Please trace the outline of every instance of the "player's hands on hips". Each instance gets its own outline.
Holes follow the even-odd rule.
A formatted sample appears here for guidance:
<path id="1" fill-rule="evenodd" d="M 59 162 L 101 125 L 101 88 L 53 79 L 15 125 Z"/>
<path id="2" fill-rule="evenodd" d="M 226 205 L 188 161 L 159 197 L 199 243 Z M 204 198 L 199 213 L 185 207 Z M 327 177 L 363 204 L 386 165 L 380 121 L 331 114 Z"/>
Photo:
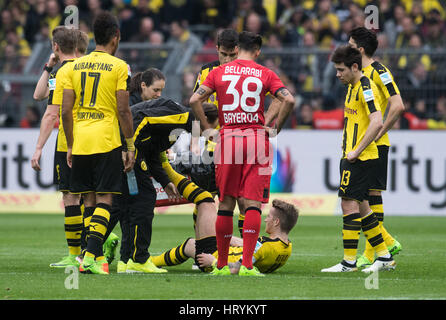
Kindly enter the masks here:
<path id="1" fill-rule="evenodd" d="M 68 148 L 67 151 L 67 165 L 70 167 L 68 168 L 72 168 L 72 148 Z"/>
<path id="2" fill-rule="evenodd" d="M 132 170 L 134 166 L 135 162 L 135 151 L 128 151 L 125 153 L 124 166 L 124 172 L 128 172 Z"/>
<path id="3" fill-rule="evenodd" d="M 181 199 L 181 196 L 178 190 L 175 185 L 171 182 L 164 187 L 164 191 L 165 191 L 167 195 L 169 200 L 177 202 Z"/>
<path id="4" fill-rule="evenodd" d="M 359 156 L 358 152 L 355 150 L 350 151 L 347 155 L 347 157 L 346 157 L 349 162 L 355 162 Z"/>
<path id="5" fill-rule="evenodd" d="M 263 126 L 263 127 L 268 134 L 269 137 L 271 138 L 277 136 L 278 132 L 277 128 L 273 127 Z"/>
<path id="6" fill-rule="evenodd" d="M 41 157 L 42 151 L 42 149 L 38 148 L 36 148 L 35 152 L 32 157 L 31 160 L 31 164 L 32 168 L 36 171 L 40 171 L 41 169 L 39 163 Z"/>

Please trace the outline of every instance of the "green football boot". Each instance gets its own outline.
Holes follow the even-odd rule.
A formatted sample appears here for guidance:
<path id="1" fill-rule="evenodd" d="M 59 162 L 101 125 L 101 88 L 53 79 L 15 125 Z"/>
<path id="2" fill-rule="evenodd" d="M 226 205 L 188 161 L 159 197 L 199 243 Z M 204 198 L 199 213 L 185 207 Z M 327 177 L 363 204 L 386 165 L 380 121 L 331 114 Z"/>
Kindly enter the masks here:
<path id="1" fill-rule="evenodd" d="M 76 260 L 77 256 L 78 255 L 68 255 L 58 262 L 50 264 L 50 267 L 55 268 L 65 268 L 68 266 L 72 266 L 79 267 L 80 263 Z"/>
<path id="2" fill-rule="evenodd" d="M 79 268 L 81 273 L 94 274 L 108 275 L 109 273 L 109 269 L 108 264 L 105 259 L 102 261 L 94 261 L 94 258 L 84 258 L 84 260 L 82 264 Z"/>
<path id="3" fill-rule="evenodd" d="M 393 256 L 399 253 L 402 249 L 402 245 L 395 239 L 394 238 L 394 243 L 390 246 L 388 248 L 389 253 Z"/>
<path id="4" fill-rule="evenodd" d="M 254 265 L 252 269 L 248 269 L 246 266 L 242 265 L 240 268 L 239 272 L 239 276 L 251 276 L 264 277 L 265 275 L 259 272 L 259 271 Z"/>
<path id="5" fill-rule="evenodd" d="M 119 243 L 119 238 L 116 234 L 112 233 L 110 233 L 110 234 L 106 240 L 103 245 L 103 250 L 105 258 L 106 257 L 108 264 L 111 264 L 115 257 L 115 255 L 116 249 Z"/>
<path id="6" fill-rule="evenodd" d="M 227 265 L 220 269 L 216 267 L 210 272 L 211 275 L 216 276 L 230 276 L 231 274 L 230 270 L 228 265 Z"/>
<path id="7" fill-rule="evenodd" d="M 369 266 L 373 264 L 373 261 L 370 261 L 365 255 L 361 255 L 357 260 L 356 262 L 356 266 L 359 268 L 365 267 Z"/>

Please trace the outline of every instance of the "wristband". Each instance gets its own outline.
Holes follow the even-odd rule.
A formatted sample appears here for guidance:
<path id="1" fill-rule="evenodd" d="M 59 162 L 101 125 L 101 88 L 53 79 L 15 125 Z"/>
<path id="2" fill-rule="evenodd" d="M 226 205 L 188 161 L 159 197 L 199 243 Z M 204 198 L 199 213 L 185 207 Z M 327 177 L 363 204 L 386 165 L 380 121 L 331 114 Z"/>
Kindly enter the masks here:
<path id="1" fill-rule="evenodd" d="M 125 139 L 127 147 L 127 150 L 130 151 L 135 151 L 135 146 L 133 141 L 133 137 L 129 138 L 127 138 Z"/>
<path id="2" fill-rule="evenodd" d="M 43 69 L 49 73 L 51 73 L 53 69 L 53 67 L 49 67 L 48 64 L 45 64 L 44 68 Z"/>

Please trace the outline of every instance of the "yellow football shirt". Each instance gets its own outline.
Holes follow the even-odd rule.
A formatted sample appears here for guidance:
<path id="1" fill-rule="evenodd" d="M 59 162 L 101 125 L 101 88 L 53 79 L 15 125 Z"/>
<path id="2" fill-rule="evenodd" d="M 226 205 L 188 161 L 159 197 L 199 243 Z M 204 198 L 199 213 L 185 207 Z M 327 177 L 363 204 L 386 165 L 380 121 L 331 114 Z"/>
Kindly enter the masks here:
<path id="1" fill-rule="evenodd" d="M 85 155 L 109 152 L 117 147 L 121 146 L 117 108 L 116 93 L 120 90 L 127 90 L 131 74 L 128 65 L 124 61 L 105 52 L 96 50 L 91 53 L 78 59 L 72 64 L 67 73 L 66 82 L 63 88 L 75 90 L 75 101 L 73 109 L 73 135 L 74 139 L 72 151 L 74 155 Z"/>
<path id="2" fill-rule="evenodd" d="M 67 152 L 67 143 L 66 138 L 63 127 L 62 118 L 62 108 L 63 92 L 64 88 L 63 84 L 67 81 L 65 79 L 67 75 L 67 71 L 69 70 L 70 66 L 75 59 L 70 59 L 64 61 L 61 66 L 58 70 L 56 74 L 55 81 L 55 88 L 53 92 L 52 100 L 52 104 L 59 105 L 59 123 L 56 150 L 60 152 Z"/>
<path id="3" fill-rule="evenodd" d="M 275 240 L 262 235 L 258 240 L 253 257 L 253 265 L 262 273 L 270 273 L 283 266 L 291 255 L 292 251 L 292 245 L 290 241 L 288 244 L 277 238 Z M 235 247 L 231 246 L 229 250 L 228 259 L 228 263 L 234 263 L 240 260 L 243 255 L 243 247 Z M 214 257 L 218 258 L 218 253 L 217 251 L 213 253 Z"/>
<path id="4" fill-rule="evenodd" d="M 197 78 L 194 89 L 194 92 L 203 84 L 208 75 L 212 70 L 220 65 L 220 62 L 217 60 L 210 63 L 203 65 Z M 215 91 L 209 98 L 207 102 L 214 104 L 218 109 L 218 102 L 217 97 Z"/>
<path id="5" fill-rule="evenodd" d="M 357 145 L 361 142 L 368 127 L 370 122 L 369 117 L 370 114 L 377 111 L 381 111 L 380 107 L 383 103 L 379 94 L 377 87 L 368 77 L 364 76 L 354 85 L 349 85 L 348 91 L 345 99 L 344 116 L 343 154 L 343 159 L 351 151 L 355 149 Z M 376 143 L 373 141 L 363 150 L 358 159 L 363 161 L 378 158 L 378 151 Z"/>
<path id="6" fill-rule="evenodd" d="M 372 80 L 378 89 L 376 93 L 378 97 L 381 102 L 380 106 L 383 118 L 386 112 L 387 107 L 389 98 L 394 95 L 399 95 L 400 93 L 399 89 L 394 80 L 393 76 L 389 70 L 389 69 L 377 61 L 362 69 L 365 76 Z M 390 142 L 389 140 L 388 133 L 386 133 L 376 142 L 378 146 L 383 145 L 390 146 Z"/>

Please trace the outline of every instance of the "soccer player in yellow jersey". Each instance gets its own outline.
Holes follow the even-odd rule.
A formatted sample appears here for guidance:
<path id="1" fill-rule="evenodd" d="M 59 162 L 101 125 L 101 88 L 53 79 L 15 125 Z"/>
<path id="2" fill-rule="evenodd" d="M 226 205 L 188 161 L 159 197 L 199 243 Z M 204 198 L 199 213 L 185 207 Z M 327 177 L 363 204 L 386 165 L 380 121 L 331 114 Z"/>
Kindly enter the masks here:
<path id="1" fill-rule="evenodd" d="M 84 32 L 59 26 L 54 29 L 52 33 L 52 42 L 53 52 L 35 89 L 34 97 L 39 100 L 48 97 L 48 104 L 40 126 L 40 133 L 38 138 L 35 152 L 31 160 L 31 165 L 36 172 L 41 170 L 39 163 L 42 154 L 42 150 L 54 127 L 60 117 L 60 112 L 62 101 L 62 90 L 63 75 L 61 70 L 73 62 L 75 58 L 84 54 L 88 43 L 83 36 Z M 70 169 L 66 162 L 66 150 L 67 152 L 66 140 L 61 122 L 59 119 L 59 129 L 57 138 L 55 155 L 54 160 L 54 181 L 59 191 L 63 192 L 63 201 L 65 209 L 65 221 L 64 225 L 69 254 L 60 261 L 55 263 L 50 264 L 50 267 L 63 268 L 69 265 L 79 266 L 79 262 L 75 259 L 81 252 L 82 214 L 80 204 L 80 196 L 69 193 L 70 179 Z M 57 61 L 61 62 L 60 68 L 56 71 L 52 72 L 53 67 Z M 45 84 L 45 79 L 48 84 Z"/>
<path id="2" fill-rule="evenodd" d="M 299 210 L 293 205 L 281 200 L 276 199 L 272 201 L 272 206 L 268 214 L 265 218 L 265 231 L 269 237 L 261 236 L 258 240 L 257 245 L 253 257 L 253 265 L 257 267 L 262 273 L 270 273 L 283 266 L 291 255 L 292 251 L 292 245 L 288 237 L 289 233 L 296 224 L 298 219 Z M 177 265 L 183 263 L 189 258 L 195 258 L 195 239 L 189 238 L 177 247 L 166 251 L 160 255 L 153 258 L 154 263 L 160 267 Z M 229 258 L 229 265 L 231 273 L 237 274 L 241 265 L 241 259 L 243 252 L 243 239 L 236 237 L 232 237 Z M 198 261 L 201 267 L 208 267 L 214 265 L 217 261 L 217 251 L 212 254 L 198 254 Z"/>
<path id="3" fill-rule="evenodd" d="M 379 162 L 375 169 L 374 180 L 369 191 L 369 202 L 371 207 L 378 219 L 383 237 L 387 247 L 392 255 L 397 254 L 402 248 L 401 244 L 391 236 L 383 225 L 384 214 L 382 192 L 386 190 L 387 184 L 387 176 L 388 156 L 390 144 L 388 132 L 400 117 L 405 108 L 399 90 L 389 69 L 379 62 L 374 60 L 373 56 L 378 46 L 378 42 L 376 34 L 372 31 L 364 27 L 358 27 L 351 31 L 349 37 L 349 44 L 360 51 L 362 56 L 362 71 L 377 87 L 377 95 L 382 103 L 380 106 L 383 119 L 386 112 L 387 114 L 382 128 L 375 139 L 378 148 L 379 156 Z M 358 267 L 373 264 L 375 253 L 369 242 L 366 242 L 366 248 L 363 254 L 358 259 L 357 263 Z"/>
<path id="4" fill-rule="evenodd" d="M 362 230 L 369 242 L 377 253 L 378 257 L 370 267 L 363 269 L 363 272 L 368 272 L 391 269 L 395 268 L 395 263 L 384 242 L 376 215 L 371 209 L 368 202 L 368 194 L 372 181 L 375 166 L 379 160 L 378 149 L 375 142 L 376 137 L 383 126 L 380 107 L 381 103 L 376 85 L 361 72 L 362 63 L 361 52 L 349 45 L 337 47 L 331 59 L 336 69 L 336 74 L 341 82 L 348 85 L 348 90 L 345 101 L 344 114 L 343 153 L 340 165 L 340 185 L 338 194 L 341 199 L 341 205 L 343 213 L 343 235 L 344 257 L 342 261 L 332 267 L 320 270 L 324 272 L 349 272 L 357 270 L 356 257 L 360 231 Z"/>
<path id="5" fill-rule="evenodd" d="M 128 65 L 121 59 L 114 57 L 120 41 L 119 23 L 116 17 L 107 12 L 102 12 L 96 18 L 93 25 L 96 48 L 93 52 L 76 60 L 67 71 L 66 80 L 64 84 L 62 111 L 63 125 L 67 140 L 67 163 L 72 168 L 70 192 L 84 194 L 84 204 L 89 207 L 96 206 L 89 223 L 89 234 L 86 251 L 80 269 L 88 273 L 108 274 L 108 265 L 103 254 L 102 246 L 109 219 L 112 202 L 112 195 L 121 192 L 121 172 L 132 170 L 135 160 L 135 147 L 133 141 L 133 123 L 129 103 L 128 82 L 130 78 L 130 71 Z M 128 151 L 121 155 L 122 147 L 120 135 L 120 126 L 126 141 Z"/>

